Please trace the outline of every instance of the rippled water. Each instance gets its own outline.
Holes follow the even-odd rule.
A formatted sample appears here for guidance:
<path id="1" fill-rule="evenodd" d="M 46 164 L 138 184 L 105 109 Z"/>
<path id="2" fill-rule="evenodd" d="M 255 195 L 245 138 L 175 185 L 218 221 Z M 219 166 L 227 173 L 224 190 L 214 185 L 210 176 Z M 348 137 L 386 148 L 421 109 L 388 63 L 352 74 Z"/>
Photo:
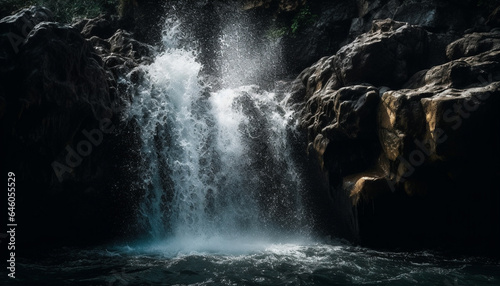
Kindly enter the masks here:
<path id="1" fill-rule="evenodd" d="M 110 247 L 88 250 L 63 249 L 29 260 L 22 260 L 19 266 L 18 282 L 28 285 L 441 285 L 445 286 L 472 285 L 500 285 L 500 264 L 496 261 L 480 258 L 449 258 L 428 252 L 409 253 L 381 252 L 352 246 L 338 242 L 320 243 L 311 241 L 274 243 L 265 240 L 251 239 L 247 241 L 215 240 L 211 241 L 201 239 L 172 244 L 168 242 L 132 246 Z M 184 247 L 188 244 L 196 249 L 197 242 L 200 250 L 188 250 Z"/>

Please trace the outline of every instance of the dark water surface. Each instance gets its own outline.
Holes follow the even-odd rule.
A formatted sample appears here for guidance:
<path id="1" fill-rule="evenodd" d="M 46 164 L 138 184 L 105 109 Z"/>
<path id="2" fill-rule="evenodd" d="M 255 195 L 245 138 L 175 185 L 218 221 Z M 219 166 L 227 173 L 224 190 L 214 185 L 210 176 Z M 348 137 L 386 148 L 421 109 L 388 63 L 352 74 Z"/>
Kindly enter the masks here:
<path id="1" fill-rule="evenodd" d="M 338 242 L 322 243 L 307 242 L 274 244 L 263 241 L 233 241 L 220 239 L 210 240 L 200 238 L 196 240 L 172 241 L 133 247 L 105 247 L 87 250 L 61 249 L 39 257 L 19 260 L 17 281 L 22 285 L 442 285 L 447 286 L 470 285 L 500 285 L 500 265 L 498 261 L 475 257 L 449 258 L 430 252 L 381 252 L 349 245 Z M 194 246 L 192 251 L 184 248 L 187 244 Z"/>

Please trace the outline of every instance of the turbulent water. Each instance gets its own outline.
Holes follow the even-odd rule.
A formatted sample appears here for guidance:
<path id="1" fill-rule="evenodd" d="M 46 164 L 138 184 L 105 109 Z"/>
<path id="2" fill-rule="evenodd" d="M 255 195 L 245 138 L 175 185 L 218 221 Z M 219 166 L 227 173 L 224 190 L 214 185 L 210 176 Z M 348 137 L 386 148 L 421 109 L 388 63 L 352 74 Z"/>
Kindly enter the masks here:
<path id="1" fill-rule="evenodd" d="M 479 258 L 447 258 L 431 252 L 406 253 L 380 252 L 352 246 L 333 240 L 318 239 L 312 231 L 314 223 L 304 205 L 304 185 L 301 170 L 291 151 L 295 133 L 292 112 L 284 107 L 286 94 L 264 90 L 250 83 L 257 78 L 263 62 L 252 59 L 254 46 L 246 42 L 244 29 L 233 23 L 224 28 L 220 41 L 221 80 L 214 86 L 202 76 L 202 67 L 197 49 L 185 45 L 181 25 L 177 20 L 168 20 L 164 34 L 163 48 L 152 65 L 143 67 L 145 81 L 136 88 L 136 93 L 125 119 L 136 123 L 141 140 L 140 153 L 143 160 L 137 164 L 142 180 L 137 187 L 145 192 L 140 207 L 138 220 L 145 231 L 142 240 L 125 244 L 109 245 L 96 249 L 62 249 L 19 261 L 19 281 L 25 285 L 354 285 L 500 285 L 500 267 L 498 262 Z M 275 65 L 280 52 L 278 43 L 271 43 L 263 48 L 270 64 Z"/>
<path id="2" fill-rule="evenodd" d="M 256 236 L 285 237 L 308 234 L 310 220 L 303 209 L 301 176 L 291 155 L 290 137 L 295 136 L 290 112 L 283 107 L 283 95 L 265 91 L 254 85 L 234 87 L 210 88 L 210 82 L 204 82 L 200 76 L 202 66 L 197 59 L 197 52 L 179 43 L 178 31 L 180 24 L 170 21 L 164 39 L 165 49 L 150 66 L 144 67 L 147 78 L 138 90 L 129 110 L 128 120 L 136 120 L 142 142 L 141 153 L 142 161 L 139 167 L 141 178 L 140 186 L 145 190 L 145 197 L 140 210 L 142 224 L 147 230 L 152 243 L 160 242 L 195 250 L 200 241 L 229 240 L 254 240 Z M 237 60 L 223 61 L 223 66 L 233 66 L 224 70 L 224 82 L 229 81 L 228 72 L 235 74 L 235 78 L 242 78 L 236 71 L 237 66 L 251 67 L 244 57 L 229 48 L 232 40 L 237 38 L 224 35 L 221 46 L 223 60 L 229 55 L 241 57 L 243 63 L 237 64 Z"/>
<path id="3" fill-rule="evenodd" d="M 146 285 L 441 285 L 445 286 L 500 285 L 500 267 L 498 263 L 477 258 L 448 258 L 426 252 L 408 253 L 379 252 L 334 242 L 323 243 L 300 241 L 285 243 L 274 243 L 256 240 L 246 242 L 236 246 L 222 242 L 213 244 L 215 249 L 226 248 L 226 252 L 210 251 L 210 244 L 200 239 L 194 247 L 205 246 L 206 250 L 172 252 L 171 248 L 162 243 L 155 245 L 136 245 L 132 247 L 113 247 L 96 250 L 78 250 L 66 249 L 39 257 L 36 261 L 23 261 L 20 265 L 19 282 L 26 282 L 22 285 Z"/>

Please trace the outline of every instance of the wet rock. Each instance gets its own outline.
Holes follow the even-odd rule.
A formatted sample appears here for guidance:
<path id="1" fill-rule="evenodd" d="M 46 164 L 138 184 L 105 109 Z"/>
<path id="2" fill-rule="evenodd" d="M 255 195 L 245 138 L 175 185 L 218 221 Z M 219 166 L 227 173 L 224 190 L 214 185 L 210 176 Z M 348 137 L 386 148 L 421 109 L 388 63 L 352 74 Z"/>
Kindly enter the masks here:
<path id="1" fill-rule="evenodd" d="M 0 21 L 2 29 L 2 32 L 9 31 L 21 35 L 26 36 L 36 24 L 46 21 L 50 21 L 53 20 L 53 15 L 51 11 L 43 7 L 33 6 L 22 10 L 12 15 L 1 19 Z"/>
<path id="2" fill-rule="evenodd" d="M 374 107 L 377 106 L 379 99 L 378 91 L 375 87 L 358 85 L 342 88 L 331 93 L 317 93 L 310 98 L 307 103 L 307 114 L 304 119 L 304 124 L 308 126 L 312 138 L 316 134 L 324 132 L 330 132 L 333 128 L 342 133 L 344 138 L 356 139 L 364 136 L 372 130 L 371 125 L 375 116 L 373 112 Z"/>
<path id="3" fill-rule="evenodd" d="M 411 140 L 406 135 L 406 133 L 415 134 L 419 134 L 423 132 L 424 124 L 420 121 L 423 115 L 419 101 L 420 97 L 428 95 L 426 94 L 407 95 L 403 92 L 393 91 L 387 91 L 382 98 L 382 102 L 379 113 L 379 134 L 383 149 L 386 155 L 389 159 L 394 160 L 405 150 L 412 150 Z"/>
<path id="4" fill-rule="evenodd" d="M 350 199 L 352 200 L 352 205 L 354 206 L 358 205 L 361 201 L 368 202 L 368 203 L 372 201 L 383 194 L 390 194 L 390 190 L 388 187 L 388 183 L 385 177 L 381 174 L 367 172 L 344 178 L 344 189 L 348 190 Z"/>
<path id="5" fill-rule="evenodd" d="M 91 19 L 86 19 L 76 23 L 74 25 L 94 48 L 94 52 L 99 55 L 98 59 L 101 60 L 106 70 L 106 75 L 107 79 L 111 84 L 110 92 L 113 97 L 120 89 L 123 98 L 129 98 L 132 96 L 131 91 L 131 84 L 138 84 L 138 78 L 137 76 L 140 65 L 146 65 L 152 63 L 155 50 L 151 45 L 136 40 L 133 34 L 125 30 L 121 29 L 120 19 L 112 15 L 104 15 Z M 128 83 L 121 81 L 118 87 L 118 79 L 125 79 Z"/>
<path id="6" fill-rule="evenodd" d="M 24 9 L 15 14 L 6 17 L 0 20 L 0 44 L 3 48 L 0 54 L 0 62 L 7 64 L 6 62 L 19 52 L 19 48 L 24 42 L 28 36 L 29 32 L 38 24 L 45 21 L 50 21 L 54 18 L 52 14 L 47 8 L 31 6 L 33 7 Z"/>
<path id="7" fill-rule="evenodd" d="M 335 64 L 338 76 L 344 86 L 349 85 L 363 83 L 368 83 L 374 85 L 382 85 L 392 87 L 398 87 L 403 83 L 415 72 L 420 69 L 425 56 L 427 45 L 427 34 L 422 28 L 405 23 L 388 20 L 377 20 L 373 22 L 373 26 L 371 31 L 360 36 L 352 43 L 343 47 L 337 52 Z"/>
<path id="8" fill-rule="evenodd" d="M 94 36 L 104 39 L 110 38 L 120 28 L 117 16 L 105 15 L 90 19 L 85 20 L 79 25 L 77 24 L 73 26 L 81 31 L 82 35 L 86 38 L 90 38 Z"/>
<path id="9" fill-rule="evenodd" d="M 101 241 L 119 230 L 112 218 L 121 212 L 112 202 L 126 199 L 124 195 L 117 195 L 111 182 L 123 172 L 115 163 L 122 162 L 116 155 L 122 147 L 117 134 L 122 99 L 117 94 L 115 77 L 105 67 L 102 59 L 96 52 L 107 53 L 111 46 L 96 38 L 87 41 L 75 27 L 48 21 L 50 13 L 46 9 L 34 7 L 0 20 L 1 31 L 27 31 L 25 38 L 16 45 L 18 51 L 14 51 L 10 42 L 0 40 L 0 52 L 2 63 L 0 70 L 0 125 L 2 129 L 2 142 L 1 155 L 2 159 L 19 180 L 19 199 L 30 212 L 19 213 L 19 219 L 25 222 L 21 237 L 24 242 L 42 242 L 47 245 L 63 240 L 66 244 Z M 57 217 L 59 229 L 49 230 L 43 226 Z M 93 48 L 92 43 L 101 46 L 101 51 Z M 120 215 L 129 216 L 125 211 Z"/>
<path id="10" fill-rule="evenodd" d="M 403 1 L 395 13 L 394 19 L 398 21 L 406 22 L 412 25 L 417 25 L 434 32 L 439 31 L 461 30 L 470 25 L 469 21 L 471 21 L 470 12 L 477 7 L 475 7 L 465 1 L 451 4 L 449 1 L 423 0 L 411 0 L 409 1 Z"/>
<path id="11" fill-rule="evenodd" d="M 318 60 L 323 57 L 334 54 L 341 46 L 344 42 L 349 32 L 351 24 L 351 19 L 357 16 L 356 4 L 352 1 L 325 1 L 321 2 L 312 2 L 308 4 L 309 10 L 314 20 L 307 24 L 303 24 L 304 27 L 295 33 L 284 38 L 283 43 L 286 48 L 285 59 L 290 70 L 297 73 Z"/>
<path id="12" fill-rule="evenodd" d="M 375 110 L 379 100 L 378 90 L 371 86 L 358 85 L 346 87 L 327 93 L 317 92 L 307 101 L 302 124 L 307 131 L 310 143 L 309 152 L 315 155 L 323 170 L 329 172 L 330 184 L 342 184 L 341 177 L 358 172 L 368 167 L 376 158 L 377 135 L 375 131 L 376 114 Z"/>
<path id="13" fill-rule="evenodd" d="M 479 126 L 487 125 L 499 121 L 492 118 L 487 120 L 482 116 L 491 117 L 491 106 L 498 104 L 496 97 L 500 75 L 498 71 L 499 65 L 499 51 L 493 50 L 482 54 L 453 61 L 416 74 L 409 85 L 414 89 L 406 89 L 385 92 L 382 97 L 382 103 L 379 107 L 379 133 L 381 145 L 385 155 L 394 164 L 391 172 L 396 175 L 396 181 L 406 180 L 415 165 L 421 165 L 436 161 L 450 161 L 460 157 L 467 153 L 468 137 L 474 135 L 477 144 L 482 144 L 483 136 L 477 135 L 478 126 L 475 131 L 462 126 L 462 122 L 468 121 L 467 127 L 472 121 Z M 425 151 L 425 158 L 417 157 L 415 149 Z M 486 122 L 481 123 L 473 118 L 483 118 Z M 423 153 L 418 150 L 419 157 Z M 481 112 L 474 112 L 481 108 Z M 496 153 L 495 149 L 489 152 Z M 448 140 L 452 136 L 453 140 Z"/>
<path id="14" fill-rule="evenodd" d="M 466 34 L 463 38 L 459 39 L 448 45 L 446 49 L 446 54 L 449 60 L 453 60 L 465 57 L 473 56 L 487 51 L 491 51 L 500 49 L 500 29 L 495 29 L 490 32 Z"/>
<path id="15" fill-rule="evenodd" d="M 401 68 L 386 70 L 384 64 L 372 65 L 366 63 L 383 59 L 405 68 L 410 65 L 404 60 L 398 62 L 398 51 L 408 49 L 404 40 L 392 45 L 391 37 L 409 29 L 406 33 L 419 35 L 423 40 L 428 35 L 419 28 L 388 20 L 375 22 L 373 30 L 363 35 L 356 41 L 340 50 L 335 56 L 325 57 L 309 68 L 305 69 L 294 82 L 292 94 L 300 113 L 304 130 L 308 135 L 308 152 L 314 156 L 329 190 L 317 195 L 330 202 L 332 227 L 343 236 L 364 244 L 379 247 L 457 247 L 464 251 L 496 249 L 495 242 L 500 236 L 499 220 L 500 200 L 494 178 L 500 168 L 496 163 L 491 166 L 487 162 L 500 160 L 500 121 L 495 112 L 500 106 L 500 52 L 498 48 L 496 31 L 468 34 L 450 44 L 447 49 L 440 44 L 442 55 L 446 51 L 452 60 L 413 73 Z M 428 55 L 421 48 L 415 53 L 425 62 Z M 373 48 L 375 42 L 383 48 Z M 368 81 L 371 85 L 357 84 Z"/>
<path id="16" fill-rule="evenodd" d="M 92 48 L 81 36 L 75 28 L 54 23 L 42 23 L 33 30 L 22 47 L 20 55 L 22 59 L 20 66 L 28 76 L 26 89 L 31 98 L 27 99 L 28 104 L 40 103 L 43 101 L 63 107 L 73 106 L 77 102 L 85 102 L 90 106 L 96 118 L 111 117 L 110 112 L 106 107 L 111 105 L 108 95 L 108 84 L 106 80 L 105 73 L 99 63 L 100 58 L 92 54 Z M 85 77 L 85 81 L 80 80 Z"/>
<path id="17" fill-rule="evenodd" d="M 122 30 L 118 30 L 107 40 L 110 44 L 110 49 L 111 53 L 116 53 L 126 57 L 134 60 L 140 63 L 152 63 L 151 57 L 153 49 L 152 47 L 146 44 L 140 42 L 134 39 L 131 34 L 126 31 Z"/>

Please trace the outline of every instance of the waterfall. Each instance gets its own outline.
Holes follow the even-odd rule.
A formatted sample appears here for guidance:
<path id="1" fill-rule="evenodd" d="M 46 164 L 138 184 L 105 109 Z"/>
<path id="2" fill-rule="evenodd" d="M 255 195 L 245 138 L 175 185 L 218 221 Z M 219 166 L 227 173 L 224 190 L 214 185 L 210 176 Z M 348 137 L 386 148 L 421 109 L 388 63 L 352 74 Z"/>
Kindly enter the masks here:
<path id="1" fill-rule="evenodd" d="M 207 244 L 217 240 L 215 249 L 228 247 L 227 241 L 251 242 L 258 238 L 294 237 L 308 234 L 308 217 L 302 202 L 303 187 L 300 173 L 292 155 L 291 139 L 295 136 L 293 113 L 284 107 L 284 94 L 266 91 L 255 85 L 234 86 L 239 83 L 254 79 L 259 71 L 248 56 L 257 56 L 253 45 L 242 43 L 242 30 L 226 28 L 220 39 L 220 61 L 223 65 L 222 88 L 211 89 L 201 76 L 202 66 L 197 58 L 199 54 L 195 47 L 181 44 L 184 35 L 179 21 L 169 19 L 165 27 L 163 42 L 163 52 L 159 53 L 151 65 L 142 67 L 146 74 L 144 82 L 138 87 L 127 114 L 128 120 L 135 120 L 141 140 L 139 170 L 142 180 L 140 184 L 145 193 L 140 209 L 140 219 L 152 240 L 158 242 L 167 240 L 181 249 L 207 249 Z M 275 53 L 279 46 L 275 43 L 264 49 Z M 260 66 L 264 61 L 256 61 Z"/>

